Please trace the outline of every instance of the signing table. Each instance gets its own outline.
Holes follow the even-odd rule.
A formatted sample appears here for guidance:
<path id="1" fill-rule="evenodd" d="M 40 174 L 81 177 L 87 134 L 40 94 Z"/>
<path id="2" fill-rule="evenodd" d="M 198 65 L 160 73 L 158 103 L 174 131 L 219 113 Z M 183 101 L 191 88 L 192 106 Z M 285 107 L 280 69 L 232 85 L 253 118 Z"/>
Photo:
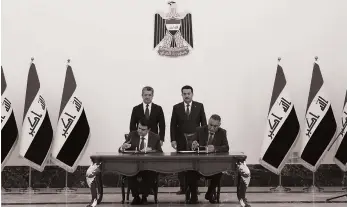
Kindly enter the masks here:
<path id="1" fill-rule="evenodd" d="M 133 176 L 143 170 L 148 170 L 163 173 L 176 173 L 189 170 L 199 171 L 203 176 L 209 176 L 226 171 L 235 171 L 237 162 L 246 160 L 247 156 L 242 152 L 216 153 L 184 153 L 171 152 L 167 153 L 149 153 L 145 154 L 131 153 L 96 153 L 90 157 L 93 163 L 101 163 L 100 170 L 101 170 L 101 174 L 96 177 L 99 184 L 99 202 L 101 202 L 103 194 L 102 184 L 102 173 L 109 172 L 115 172 L 127 176 Z"/>

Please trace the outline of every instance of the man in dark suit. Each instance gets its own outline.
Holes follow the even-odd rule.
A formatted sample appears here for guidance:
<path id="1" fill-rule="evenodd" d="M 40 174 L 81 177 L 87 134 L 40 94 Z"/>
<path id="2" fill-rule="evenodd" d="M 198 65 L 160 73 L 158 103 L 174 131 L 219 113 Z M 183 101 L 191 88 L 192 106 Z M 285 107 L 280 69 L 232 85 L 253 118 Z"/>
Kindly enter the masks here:
<path id="1" fill-rule="evenodd" d="M 130 125 L 130 131 L 138 130 L 137 129 L 138 123 L 140 119 L 144 117 L 148 119 L 149 121 L 149 127 L 151 131 L 157 134 L 159 134 L 160 138 L 160 141 L 161 145 L 163 144 L 165 135 L 165 120 L 163 111 L 161 106 L 158 105 L 153 103 L 152 101 L 154 94 L 154 90 L 151 86 L 147 86 L 142 89 L 142 95 L 143 103 L 140 104 L 134 107 L 133 108 L 131 116 Z"/>
<path id="2" fill-rule="evenodd" d="M 199 147 L 201 148 L 203 146 L 210 153 L 218 153 L 229 152 L 229 147 L 226 130 L 220 127 L 221 123 L 221 116 L 214 114 L 210 118 L 207 126 L 199 127 L 197 128 L 192 144 L 192 149 L 195 150 Z M 240 175 L 242 179 L 239 183 L 237 190 L 237 194 L 241 205 L 242 206 L 250 207 L 245 198 L 246 189 L 248 185 L 246 182 L 240 182 L 248 179 L 249 184 L 250 175 L 249 170 L 245 164 L 246 163 L 238 163 L 238 170 Z M 199 200 L 196 194 L 197 186 L 197 181 L 201 175 L 195 171 L 189 171 L 187 174 L 188 185 L 191 190 L 191 200 L 188 202 L 194 204 Z M 212 180 L 205 195 L 205 199 L 212 203 L 216 203 L 216 198 L 214 197 L 214 193 L 216 188 L 220 182 L 223 173 L 219 173 L 205 178 Z"/>
<path id="3" fill-rule="evenodd" d="M 183 102 L 177 104 L 173 106 L 170 129 L 171 143 L 172 147 L 178 151 L 182 151 L 189 150 L 191 146 L 191 142 L 190 141 L 195 132 L 196 127 L 203 126 L 207 124 L 206 117 L 203 104 L 192 100 L 193 96 L 193 88 L 190 86 L 182 86 L 181 90 Z M 185 183 L 185 174 L 186 173 L 182 172 L 177 174 L 180 182 L 180 189 L 176 194 L 185 194 L 187 189 Z"/>
<path id="4" fill-rule="evenodd" d="M 125 150 L 137 150 L 143 152 L 162 152 L 159 135 L 156 134 L 150 131 L 149 122 L 146 118 L 142 118 L 139 122 L 137 131 L 130 132 L 128 137 L 124 144 L 120 147 L 119 151 L 122 152 Z M 136 175 L 128 178 L 129 187 L 131 191 L 134 198 L 131 205 L 147 204 L 147 198 L 150 192 L 150 187 L 154 186 L 155 180 L 157 175 L 156 172 L 150 171 L 141 171 Z M 142 200 L 139 195 L 141 191 L 142 195 Z"/>

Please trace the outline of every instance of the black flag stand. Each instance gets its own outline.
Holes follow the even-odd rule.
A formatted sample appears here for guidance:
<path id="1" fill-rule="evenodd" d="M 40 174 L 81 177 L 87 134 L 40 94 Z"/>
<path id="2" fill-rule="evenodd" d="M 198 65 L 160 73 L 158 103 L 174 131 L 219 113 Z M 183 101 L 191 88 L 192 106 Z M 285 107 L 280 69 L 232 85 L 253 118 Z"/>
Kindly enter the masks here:
<path id="1" fill-rule="evenodd" d="M 66 170 L 65 183 L 65 187 L 61 189 L 58 189 L 57 192 L 63 193 L 68 194 L 66 193 L 71 193 L 76 192 L 76 189 L 69 188 L 68 185 L 68 173 Z"/>
<path id="2" fill-rule="evenodd" d="M 284 187 L 282 185 L 282 176 L 280 172 L 279 177 L 279 185 L 276 187 L 270 188 L 270 191 L 276 193 L 281 193 L 290 192 L 291 190 L 290 188 Z"/>
<path id="3" fill-rule="evenodd" d="M 303 190 L 306 192 L 313 193 L 321 192 L 325 189 L 318 187 L 320 186 L 316 186 L 315 183 L 315 172 L 313 172 L 313 182 L 311 186 L 309 187 L 304 188 Z"/>
<path id="4" fill-rule="evenodd" d="M 339 198 L 346 197 L 347 198 L 347 187 L 343 187 L 342 189 L 346 194 L 345 194 L 338 196 L 327 199 L 326 202 L 331 202 L 331 201 Z M 343 172 L 343 178 L 344 180 L 346 176 L 346 172 Z"/>
<path id="5" fill-rule="evenodd" d="M 19 191 L 23 193 L 30 193 L 28 194 L 33 193 L 35 193 L 39 191 L 39 189 L 32 188 L 31 185 L 31 179 L 32 175 L 31 177 L 32 172 L 31 174 L 32 169 L 33 168 L 29 167 L 29 179 L 28 188 L 20 189 Z"/>

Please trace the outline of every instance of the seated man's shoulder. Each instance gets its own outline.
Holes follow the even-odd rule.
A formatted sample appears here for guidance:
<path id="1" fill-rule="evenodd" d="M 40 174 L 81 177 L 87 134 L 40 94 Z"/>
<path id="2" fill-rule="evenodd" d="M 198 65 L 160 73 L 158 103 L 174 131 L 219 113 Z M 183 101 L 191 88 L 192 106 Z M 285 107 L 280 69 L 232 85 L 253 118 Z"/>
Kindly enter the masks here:
<path id="1" fill-rule="evenodd" d="M 153 132 L 149 131 L 148 134 L 149 132 L 149 136 L 150 136 L 156 140 L 160 140 L 160 136 L 157 134 Z"/>
<path id="2" fill-rule="evenodd" d="M 226 134 L 226 130 L 220 127 L 219 129 L 218 129 L 221 133 Z"/>
<path id="3" fill-rule="evenodd" d="M 131 137 L 139 135 L 137 134 L 139 133 L 135 130 L 130 132 L 129 132 L 128 136 Z"/>

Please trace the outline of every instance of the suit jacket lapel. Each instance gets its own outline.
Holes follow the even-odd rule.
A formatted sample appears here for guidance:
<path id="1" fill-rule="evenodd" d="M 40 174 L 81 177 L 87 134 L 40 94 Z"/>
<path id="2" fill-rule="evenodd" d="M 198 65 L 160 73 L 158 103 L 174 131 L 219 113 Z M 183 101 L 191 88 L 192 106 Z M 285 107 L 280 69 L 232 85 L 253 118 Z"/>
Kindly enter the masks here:
<path id="1" fill-rule="evenodd" d="M 197 112 L 196 104 L 193 100 L 192 103 L 190 115 L 190 119 L 193 119 L 195 116 Z"/>
<path id="2" fill-rule="evenodd" d="M 139 106 L 141 114 L 141 116 L 144 116 L 145 113 L 143 108 L 143 104 L 142 102 Z"/>
<path id="3" fill-rule="evenodd" d="M 212 141 L 213 145 L 217 145 L 216 144 L 218 140 L 219 138 L 220 140 L 221 132 L 219 129 L 215 134 L 213 139 L 213 143 Z"/>
<path id="4" fill-rule="evenodd" d="M 180 105 L 180 109 L 178 110 L 182 113 L 182 117 L 186 117 L 186 111 L 185 106 L 183 101 Z"/>
<path id="5" fill-rule="evenodd" d="M 131 142 L 132 141 L 133 148 L 136 149 L 136 146 L 138 149 L 140 141 L 140 138 L 137 132 L 134 137 L 133 135 Z"/>
<path id="6" fill-rule="evenodd" d="M 153 120 L 154 113 L 156 109 L 156 105 L 153 103 L 152 103 L 150 111 L 150 118 L 148 119 Z"/>
<path id="7" fill-rule="evenodd" d="M 155 149 L 155 145 L 152 135 L 153 134 L 149 132 L 148 137 L 148 144 L 147 144 L 149 148 L 150 146 L 153 150 L 157 150 Z"/>

